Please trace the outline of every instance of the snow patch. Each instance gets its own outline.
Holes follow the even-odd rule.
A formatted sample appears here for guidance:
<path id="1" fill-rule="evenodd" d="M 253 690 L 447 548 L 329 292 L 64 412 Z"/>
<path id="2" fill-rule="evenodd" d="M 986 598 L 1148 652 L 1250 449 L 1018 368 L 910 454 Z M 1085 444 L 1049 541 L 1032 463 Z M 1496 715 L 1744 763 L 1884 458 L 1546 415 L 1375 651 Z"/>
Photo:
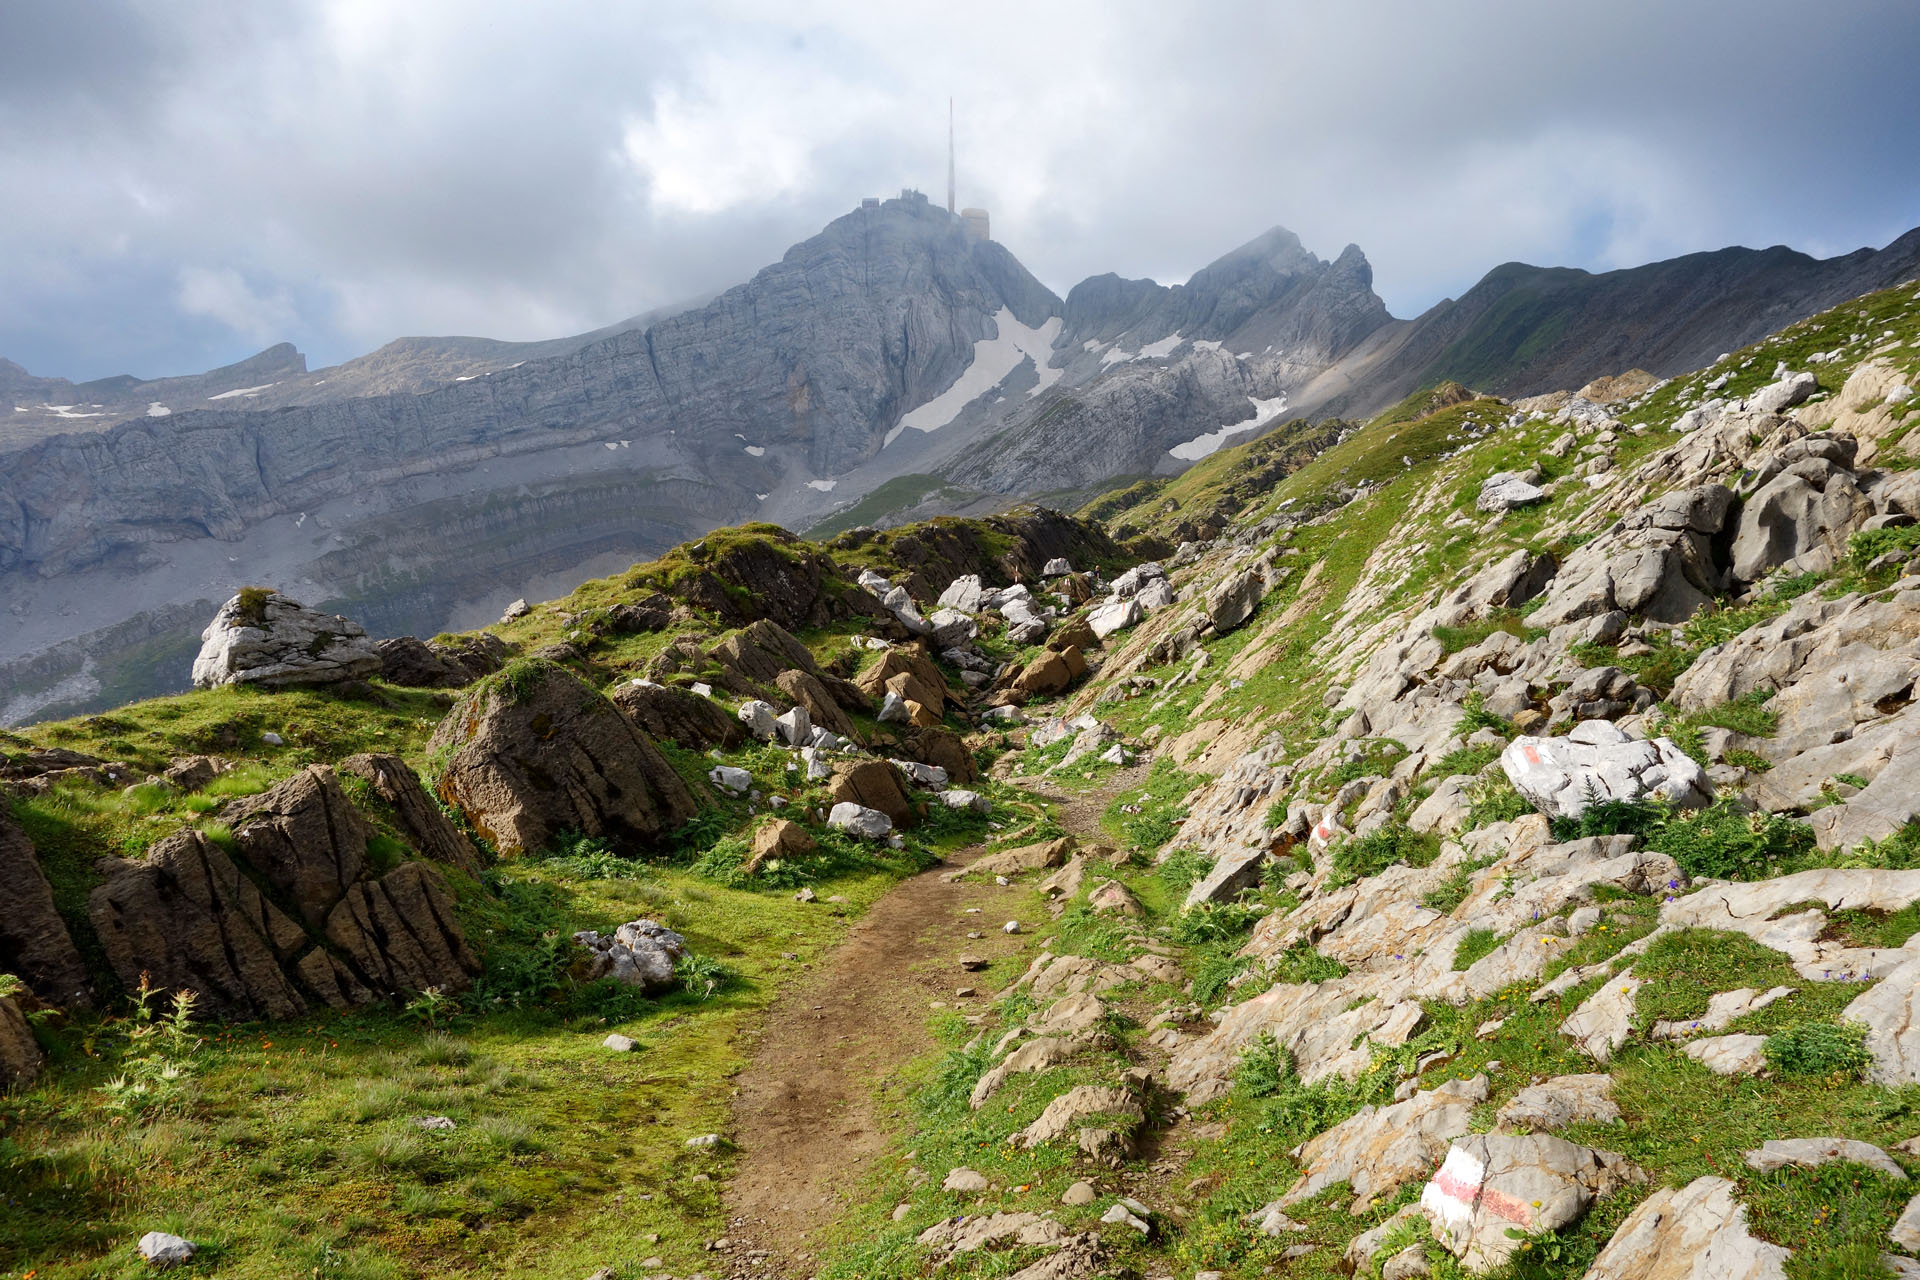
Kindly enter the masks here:
<path id="1" fill-rule="evenodd" d="M 168 416 L 172 413 L 171 409 L 161 402 L 150 402 L 147 411 L 147 417 L 161 417 Z"/>
<path id="2" fill-rule="evenodd" d="M 476 379 L 480 375 L 459 375 L 454 378 L 455 381 L 462 382 Z"/>
<path id="3" fill-rule="evenodd" d="M 604 448 L 610 451 L 617 451 L 620 447 L 618 441 L 604 442 Z"/>
<path id="4" fill-rule="evenodd" d="M 265 390 L 277 385 L 277 381 L 252 387 L 234 389 L 207 397 L 209 401 L 218 401 L 236 397 L 252 397 Z"/>
<path id="5" fill-rule="evenodd" d="M 756 498 L 761 501 L 765 501 L 770 495 L 766 493 L 756 494 Z"/>
<path id="6" fill-rule="evenodd" d="M 1227 424 L 1217 431 L 1205 434 L 1172 447 L 1169 452 L 1172 456 L 1188 461 L 1196 461 L 1209 455 L 1221 448 L 1229 438 L 1255 430 L 1275 420 L 1285 410 L 1286 398 L 1285 394 L 1270 399 L 1248 398 L 1255 411 L 1253 420 Z"/>
<path id="7" fill-rule="evenodd" d="M 63 419 L 80 419 L 104 416 L 100 413 L 83 412 L 77 404 L 58 405 L 52 404 L 47 404 L 41 407 Z"/>
<path id="8" fill-rule="evenodd" d="M 749 445 L 744 450 L 749 456 L 758 457 L 764 456 L 766 451 L 764 447 Z"/>
<path id="9" fill-rule="evenodd" d="M 1143 346 L 1135 358 L 1161 358 L 1167 356 L 1183 342 L 1182 335 L 1177 331 L 1158 342 Z"/>
<path id="10" fill-rule="evenodd" d="M 1216 351 L 1220 350 L 1222 346 L 1222 342 L 1218 341 L 1202 340 L 1197 340 L 1192 344 L 1195 351 Z"/>
<path id="11" fill-rule="evenodd" d="M 975 342 L 972 362 L 944 392 L 904 415 L 883 441 L 889 445 L 907 428 L 931 433 L 951 423 L 967 405 L 1002 381 L 1028 359 L 1033 360 L 1039 381 L 1029 394 L 1035 395 L 1056 383 L 1064 371 L 1047 366 L 1053 344 L 1061 329 L 1061 317 L 1052 317 L 1036 329 L 1021 324 L 1005 306 L 994 316 L 996 336 Z"/>
<path id="12" fill-rule="evenodd" d="M 1092 352 L 1100 349 L 1103 344 L 1097 339 L 1088 339 L 1082 345 L 1083 351 Z"/>
<path id="13" fill-rule="evenodd" d="M 807 482 L 808 487 L 821 492 L 831 492 L 837 485 L 837 480 L 815 480 Z"/>

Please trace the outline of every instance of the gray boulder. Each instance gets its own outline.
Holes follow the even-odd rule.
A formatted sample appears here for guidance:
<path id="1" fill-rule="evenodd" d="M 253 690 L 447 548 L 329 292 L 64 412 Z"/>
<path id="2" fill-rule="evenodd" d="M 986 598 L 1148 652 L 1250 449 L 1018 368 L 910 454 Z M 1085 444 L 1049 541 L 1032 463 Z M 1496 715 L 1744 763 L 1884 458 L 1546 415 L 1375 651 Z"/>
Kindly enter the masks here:
<path id="1" fill-rule="evenodd" d="M 937 601 L 938 607 L 976 614 L 986 607 L 988 591 L 978 574 L 969 574 L 954 579 L 940 595 Z"/>
<path id="2" fill-rule="evenodd" d="M 1744 406 L 1748 412 L 1781 413 L 1804 402 L 1818 389 L 1817 377 L 1811 372 L 1790 373 L 1779 380 L 1756 391 L 1745 399 Z"/>
<path id="3" fill-rule="evenodd" d="M 1617 610 L 1665 622 L 1684 622 L 1725 584 L 1713 554 L 1713 539 L 1724 527 L 1735 497 L 1730 489 L 1712 484 L 1664 495 L 1629 514 L 1594 541 L 1572 552 L 1553 580 L 1544 605 L 1532 615 L 1532 624 L 1548 628 Z"/>
<path id="4" fill-rule="evenodd" d="M 378 675 L 384 664 L 380 653 L 363 628 L 345 617 L 320 613 L 269 589 L 247 588 L 226 601 L 202 635 L 202 647 L 191 669 L 193 682 L 200 689 L 244 682 L 269 687 L 336 684 Z"/>
<path id="5" fill-rule="evenodd" d="M 1216 631 L 1223 634 L 1241 625 L 1251 616 L 1269 589 L 1264 566 L 1255 565 L 1231 575 L 1208 592 L 1205 603 L 1207 616 Z"/>
<path id="6" fill-rule="evenodd" d="M 1090 611 L 1085 619 L 1097 638 L 1101 639 L 1138 623 L 1142 616 L 1141 608 L 1134 599 L 1128 597 L 1108 600 Z"/>
<path id="7" fill-rule="evenodd" d="M 1562 738 L 1519 737 L 1504 750 L 1499 762 L 1516 789 L 1548 817 L 1577 817 L 1595 801 L 1658 798 L 1683 807 L 1702 807 L 1712 800 L 1712 785 L 1703 769 L 1668 739 L 1634 740 L 1609 722 L 1585 720 Z"/>
<path id="8" fill-rule="evenodd" d="M 676 932 L 645 918 L 621 924 L 610 937 L 588 929 L 574 934 L 572 939 L 587 953 L 580 977 L 587 981 L 610 977 L 625 984 L 639 987 L 650 995 L 672 990 L 676 984 L 675 963 L 688 954 L 685 938 Z"/>
<path id="9" fill-rule="evenodd" d="M 1657 1189 L 1622 1222 L 1587 1273 L 1586 1280 L 1689 1280 L 1700 1275 L 1730 1280 L 1785 1280 L 1784 1264 L 1790 1249 L 1758 1240 L 1748 1230 L 1746 1209 L 1736 1197 L 1736 1184 L 1724 1178 L 1710 1176 L 1696 1179 L 1685 1187 Z"/>
<path id="10" fill-rule="evenodd" d="M 828 825 L 863 839 L 874 840 L 885 840 L 893 831 L 893 823 L 886 813 L 849 801 L 842 801 L 834 805 L 828 816 Z"/>
<path id="11" fill-rule="evenodd" d="M 1191 910 L 1204 903 L 1230 901 L 1244 891 L 1258 885 L 1266 859 L 1264 848 L 1230 850 L 1219 857 L 1207 874 L 1192 886 L 1183 904 L 1183 910 Z"/>
<path id="12" fill-rule="evenodd" d="M 1484 513 L 1499 513 L 1539 503 L 1550 495 L 1540 485 L 1542 475 L 1537 467 L 1524 471 L 1499 472 L 1489 476 L 1483 481 L 1476 502 L 1477 509 Z"/>
<path id="13" fill-rule="evenodd" d="M 1816 436 L 1793 441 L 1763 464 L 1742 510 L 1732 549 L 1732 577 L 1748 583 L 1779 567 L 1795 574 L 1827 570 L 1844 555 L 1848 537 L 1874 515 L 1872 502 L 1861 491 L 1850 468 L 1856 448 L 1852 438 Z"/>

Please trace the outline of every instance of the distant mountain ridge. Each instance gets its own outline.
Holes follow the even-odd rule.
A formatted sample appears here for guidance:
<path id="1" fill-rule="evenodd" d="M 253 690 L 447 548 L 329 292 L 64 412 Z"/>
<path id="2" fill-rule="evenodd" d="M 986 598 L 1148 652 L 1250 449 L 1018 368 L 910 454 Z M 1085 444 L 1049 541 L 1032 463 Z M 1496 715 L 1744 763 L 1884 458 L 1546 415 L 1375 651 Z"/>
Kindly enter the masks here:
<path id="1" fill-rule="evenodd" d="M 1356 245 L 1326 262 L 1277 227 L 1173 286 L 1099 275 L 1057 298 L 1001 244 L 968 238 L 959 220 L 917 196 L 847 213 L 744 283 L 707 302 L 547 343 L 498 343 L 478 338 L 406 338 L 332 369 L 314 371 L 285 343 L 228 368 L 186 378 L 66 384 L 0 362 L 0 395 L 15 396 L 0 451 L 0 723 L 178 686 L 171 657 L 191 638 L 187 623 L 242 584 L 259 583 L 353 614 L 378 633 L 431 632 L 483 623 L 514 597 L 556 591 L 724 524 L 758 517 L 793 527 L 1003 507 L 1032 494 L 1096 491 L 1121 476 L 1167 473 L 1299 413 L 1363 415 L 1447 375 L 1507 395 L 1574 385 L 1634 365 L 1673 373 L 1845 297 L 1914 275 L 1920 235 L 1823 263 L 1786 250 L 1726 250 L 1604 275 L 1510 265 L 1411 322 L 1392 318 Z M 29 401 L 100 417 L 38 419 Z"/>

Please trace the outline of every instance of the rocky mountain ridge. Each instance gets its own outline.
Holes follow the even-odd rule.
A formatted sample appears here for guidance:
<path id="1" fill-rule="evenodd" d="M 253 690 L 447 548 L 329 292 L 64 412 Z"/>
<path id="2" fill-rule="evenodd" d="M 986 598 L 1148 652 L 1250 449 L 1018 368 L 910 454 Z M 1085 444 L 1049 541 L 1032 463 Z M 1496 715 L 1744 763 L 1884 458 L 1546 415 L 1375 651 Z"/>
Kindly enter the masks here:
<path id="1" fill-rule="evenodd" d="M 1057 300 L 996 243 L 972 243 L 945 213 L 916 198 L 849 213 L 748 283 L 702 306 L 548 344 L 495 344 L 469 339 L 404 340 L 357 362 L 308 375 L 290 347 L 179 385 L 216 406 L 149 417 L 141 400 L 162 384 L 128 382 L 114 391 L 134 420 L 8 449 L 0 494 L 0 723 L 162 691 L 152 657 L 193 647 L 181 615 L 206 613 L 241 584 L 262 581 L 350 612 L 380 633 L 431 632 L 483 622 L 518 594 L 552 592 L 725 521 L 764 517 L 794 527 L 899 521 L 905 514 L 999 509 L 1025 495 L 1094 493 L 1120 475 L 1168 474 L 1315 405 L 1365 413 L 1444 366 L 1486 377 L 1495 389 L 1641 353 L 1656 371 L 1848 289 L 1911 270 L 1912 243 L 1823 264 L 1779 251 L 1588 278 L 1503 269 L 1462 300 L 1405 325 L 1387 315 L 1356 246 L 1325 263 L 1277 228 L 1173 287 L 1100 276 Z M 1555 363 L 1517 356 L 1515 328 L 1557 332 Z M 1628 312 L 1647 333 L 1623 346 L 1613 335 Z"/>

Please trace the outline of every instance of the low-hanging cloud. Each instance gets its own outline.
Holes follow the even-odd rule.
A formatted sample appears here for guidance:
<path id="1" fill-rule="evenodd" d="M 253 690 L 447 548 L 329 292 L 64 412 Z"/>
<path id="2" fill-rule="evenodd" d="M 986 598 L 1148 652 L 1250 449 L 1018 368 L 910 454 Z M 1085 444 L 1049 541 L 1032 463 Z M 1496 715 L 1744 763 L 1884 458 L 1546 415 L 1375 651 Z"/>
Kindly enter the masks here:
<path id="1" fill-rule="evenodd" d="M 9 206 L 0 223 L 0 356 L 70 377 L 191 372 L 291 339 L 319 364 L 405 334 L 461 332 L 524 340 L 580 330 L 738 282 L 863 197 L 915 185 L 944 198 L 947 97 L 957 99 L 961 201 L 991 208 L 996 235 L 1056 291 L 1103 270 L 1175 281 L 1275 223 L 1288 226 L 1325 257 L 1356 241 L 1375 263 L 1377 287 L 1397 314 L 1415 313 L 1508 259 L 1608 268 L 1730 243 L 1787 243 L 1822 255 L 1883 243 L 1920 220 L 1920 30 L 1908 0 L 1625 0 L 1604 6 L 1390 0 L 1344 5 L 1241 0 L 1178 8 L 1140 3 L 813 6 L 740 0 L 703 5 L 506 4 L 503 0 L 314 0 L 278 6 L 102 1 L 0 7 L 0 160 Z"/>

